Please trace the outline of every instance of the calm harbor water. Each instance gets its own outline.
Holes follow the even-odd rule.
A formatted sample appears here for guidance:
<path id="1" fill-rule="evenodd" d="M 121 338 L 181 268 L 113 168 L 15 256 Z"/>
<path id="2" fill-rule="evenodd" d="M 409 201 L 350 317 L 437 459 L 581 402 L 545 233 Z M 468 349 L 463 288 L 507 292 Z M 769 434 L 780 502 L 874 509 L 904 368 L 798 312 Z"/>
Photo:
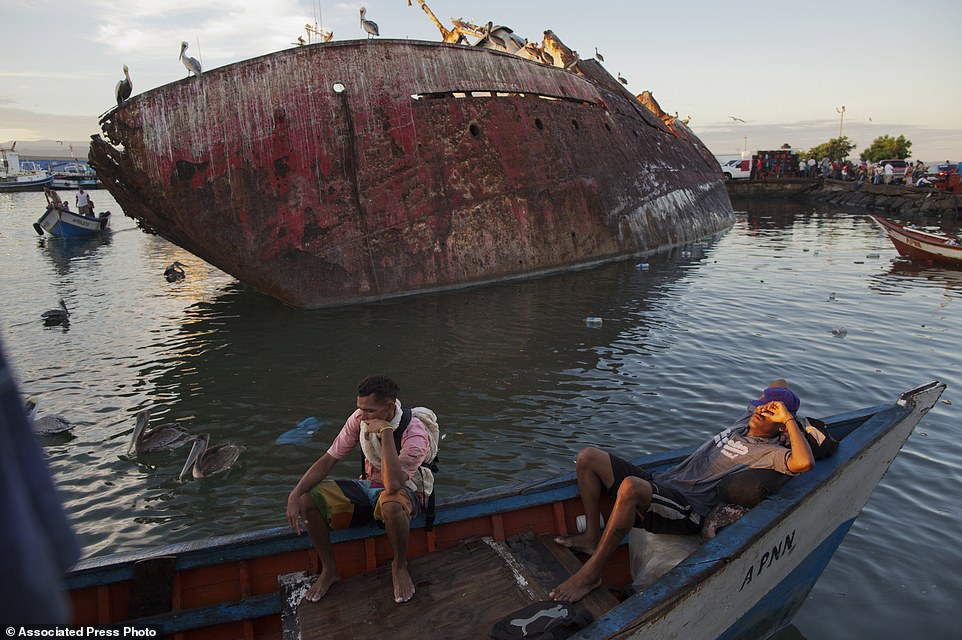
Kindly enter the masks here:
<path id="1" fill-rule="evenodd" d="M 958 577 L 962 455 L 955 406 L 962 402 L 958 344 L 962 329 L 962 271 L 914 266 L 904 261 L 863 212 L 804 202 L 738 201 L 735 227 L 714 238 L 642 259 L 649 268 L 636 269 L 637 260 L 563 275 L 363 306 L 313 311 L 296 311 L 258 293 L 165 241 L 139 232 L 105 190 L 93 193 L 98 209 L 114 211 L 113 230 L 107 237 L 67 242 L 37 236 L 30 224 L 42 213 L 43 194 L 0 194 L 0 339 L 24 393 L 41 396 L 40 413 L 60 413 L 77 424 L 71 433 L 42 440 L 53 474 L 89 556 L 283 525 L 285 497 L 302 472 L 323 452 L 353 407 L 355 382 L 370 372 L 385 372 L 400 380 L 403 402 L 428 406 L 438 412 L 443 430 L 441 496 L 572 470 L 576 450 L 591 443 L 631 456 L 699 443 L 725 425 L 771 378 L 786 376 L 802 397 L 802 415 L 821 416 L 893 400 L 903 390 L 935 378 L 949 385 L 941 403 L 918 426 L 794 622 L 805 638 L 949 638 L 962 590 Z M 177 482 L 188 449 L 139 457 L 125 455 L 136 412 L 145 409 L 192 432 L 242 444 L 248 449 L 229 474 L 200 481 Z M 38 315 L 63 298 L 71 311 L 70 327 L 45 327 Z M 309 418 L 316 419 L 316 433 L 299 432 L 301 444 L 278 444 L 278 439 Z M 174 259 L 186 264 L 186 280 L 168 284 L 162 272 Z M 586 327 L 585 316 L 603 317 L 600 328 Z M 354 476 L 356 460 L 336 470 Z"/>

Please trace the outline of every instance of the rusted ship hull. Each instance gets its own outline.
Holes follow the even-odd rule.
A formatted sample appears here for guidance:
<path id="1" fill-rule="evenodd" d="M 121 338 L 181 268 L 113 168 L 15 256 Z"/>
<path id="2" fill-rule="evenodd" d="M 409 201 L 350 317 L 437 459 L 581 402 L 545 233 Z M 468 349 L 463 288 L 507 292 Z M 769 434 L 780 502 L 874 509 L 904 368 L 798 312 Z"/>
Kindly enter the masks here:
<path id="1" fill-rule="evenodd" d="M 690 241 L 728 227 L 734 217 L 719 167 L 703 144 L 679 121 L 669 126 L 646 109 L 595 61 L 580 61 L 576 73 L 481 48 L 426 42 L 380 40 L 316 44 L 240 62 L 136 96 L 102 120 L 104 138 L 94 136 L 89 160 L 125 212 L 142 225 L 250 285 L 293 306 L 311 308 L 371 300 L 563 270 L 626 257 Z"/>

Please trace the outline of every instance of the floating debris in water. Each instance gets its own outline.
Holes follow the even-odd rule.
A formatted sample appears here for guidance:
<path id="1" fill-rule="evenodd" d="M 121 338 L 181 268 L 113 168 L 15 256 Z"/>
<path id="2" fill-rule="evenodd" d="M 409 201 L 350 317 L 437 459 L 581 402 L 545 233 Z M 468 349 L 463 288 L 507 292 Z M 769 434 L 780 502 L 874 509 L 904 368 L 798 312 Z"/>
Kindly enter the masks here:
<path id="1" fill-rule="evenodd" d="M 641 270 L 649 270 L 649 263 L 639 263 L 636 265 L 636 269 Z"/>
<path id="2" fill-rule="evenodd" d="M 854 261 L 854 264 L 864 264 L 864 261 L 861 261 L 858 260 Z"/>
<path id="3" fill-rule="evenodd" d="M 828 297 L 828 301 L 835 301 L 836 299 L 836 293 L 832 292 L 833 293 L 830 293 Z"/>
<path id="4" fill-rule="evenodd" d="M 805 248 L 801 251 L 805 252 L 809 252 L 810 250 L 811 249 Z"/>
<path id="5" fill-rule="evenodd" d="M 878 253 L 870 253 L 866 255 L 866 258 L 872 259 L 876 259 L 880 257 L 880 254 Z"/>
<path id="6" fill-rule="evenodd" d="M 840 326 L 832 329 L 831 332 L 834 336 L 839 337 L 845 337 L 847 334 L 847 328 Z"/>
<path id="7" fill-rule="evenodd" d="M 819 255 L 820 252 L 817 250 L 816 249 L 813 253 L 813 255 Z"/>
<path id="8" fill-rule="evenodd" d="M 692 255 L 690 251 L 683 251 L 681 254 L 682 257 L 691 257 L 691 255 Z"/>
<path id="9" fill-rule="evenodd" d="M 587 327 L 601 327 L 604 320 L 600 317 L 592 316 L 587 316 L 584 321 Z"/>
<path id="10" fill-rule="evenodd" d="M 314 433 L 323 425 L 314 417 L 308 417 L 297 424 L 295 428 L 288 431 L 282 434 L 275 440 L 275 444 L 306 444 L 310 442 Z"/>
<path id="11" fill-rule="evenodd" d="M 941 401 L 942 403 L 947 405 L 951 405 L 952 403 L 950 399 L 942 399 Z"/>

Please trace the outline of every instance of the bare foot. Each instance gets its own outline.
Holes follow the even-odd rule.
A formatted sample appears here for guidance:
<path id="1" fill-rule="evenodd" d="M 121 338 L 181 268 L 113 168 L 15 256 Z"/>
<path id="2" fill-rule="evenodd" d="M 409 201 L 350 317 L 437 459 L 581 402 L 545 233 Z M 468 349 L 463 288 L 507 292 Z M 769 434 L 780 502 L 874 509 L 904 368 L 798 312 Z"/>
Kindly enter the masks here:
<path id="1" fill-rule="evenodd" d="M 567 548 L 573 551 L 589 555 L 593 555 L 596 550 L 598 541 L 590 538 L 585 534 L 577 534 L 579 535 L 561 536 L 554 537 L 554 542 L 559 545 Z"/>
<path id="2" fill-rule="evenodd" d="M 549 597 L 556 601 L 568 601 L 575 602 L 583 598 L 596 588 L 600 586 L 602 582 L 601 577 L 595 578 L 587 574 L 582 570 L 577 573 L 549 593 Z"/>
<path id="3" fill-rule="evenodd" d="M 408 571 L 406 567 L 397 567 L 392 565 L 392 573 L 394 588 L 395 602 L 400 604 L 410 601 L 415 592 L 415 587 Z"/>
<path id="4" fill-rule="evenodd" d="M 329 591 L 330 587 L 340 579 L 339 573 L 335 570 L 330 572 L 322 570 L 321 574 L 317 577 L 314 583 L 304 596 L 304 600 L 312 602 L 317 602 Z"/>

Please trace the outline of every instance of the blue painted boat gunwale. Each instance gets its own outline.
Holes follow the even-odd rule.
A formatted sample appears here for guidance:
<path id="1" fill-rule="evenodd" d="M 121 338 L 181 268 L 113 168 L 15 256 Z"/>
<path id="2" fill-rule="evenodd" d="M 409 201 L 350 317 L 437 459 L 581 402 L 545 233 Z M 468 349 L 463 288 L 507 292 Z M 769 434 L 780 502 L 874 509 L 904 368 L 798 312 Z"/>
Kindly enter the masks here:
<path id="1" fill-rule="evenodd" d="M 177 570 L 183 570 L 311 548 L 310 540 L 306 535 L 298 536 L 287 525 L 271 529 L 228 535 L 81 560 L 66 576 L 68 590 L 119 582 L 131 579 L 133 563 L 148 558 L 173 555 L 177 557 Z M 438 500 L 436 525 L 504 511 L 508 507 L 531 506 L 550 503 L 577 494 L 574 471 L 553 477 L 483 490 Z M 891 405 L 880 405 L 825 418 L 835 431 L 836 424 L 846 433 L 872 415 Z M 650 469 L 669 465 L 689 454 L 693 447 L 642 456 L 633 461 Z M 332 532 L 332 543 L 359 539 L 384 533 L 371 524 L 367 527 Z M 415 526 L 423 525 L 423 521 L 415 522 Z"/>

